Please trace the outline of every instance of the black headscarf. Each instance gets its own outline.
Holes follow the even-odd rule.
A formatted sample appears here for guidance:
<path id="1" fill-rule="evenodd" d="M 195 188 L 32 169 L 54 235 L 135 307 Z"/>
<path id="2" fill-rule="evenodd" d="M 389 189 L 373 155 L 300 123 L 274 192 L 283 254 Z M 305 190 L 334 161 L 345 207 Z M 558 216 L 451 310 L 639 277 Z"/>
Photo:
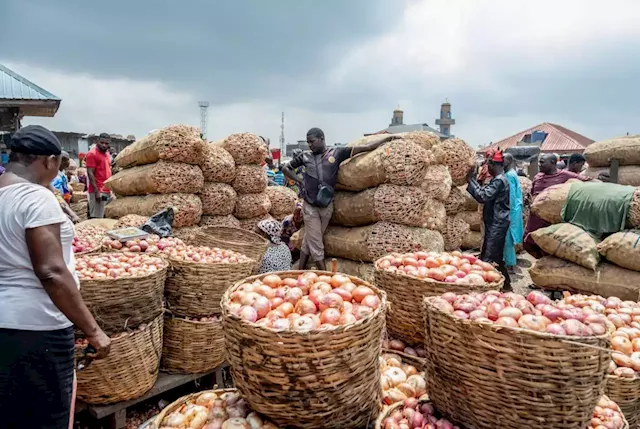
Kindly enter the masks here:
<path id="1" fill-rule="evenodd" d="M 9 145 L 12 152 L 21 153 L 31 155 L 60 155 L 63 151 L 60 143 L 56 136 L 49 130 L 39 125 L 30 125 L 22 128 L 12 135 Z"/>

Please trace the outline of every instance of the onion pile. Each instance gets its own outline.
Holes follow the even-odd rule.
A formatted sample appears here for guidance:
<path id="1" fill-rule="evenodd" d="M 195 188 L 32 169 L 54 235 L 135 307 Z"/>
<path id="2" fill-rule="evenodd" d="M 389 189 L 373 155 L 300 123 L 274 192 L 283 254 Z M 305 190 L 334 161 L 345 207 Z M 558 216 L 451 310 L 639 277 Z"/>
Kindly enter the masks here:
<path id="1" fill-rule="evenodd" d="M 455 425 L 445 418 L 439 418 L 433 405 L 428 402 L 419 403 L 416 398 L 411 398 L 404 401 L 403 408 L 392 411 L 390 416 L 384 419 L 381 424 L 382 429 L 461 429 L 460 426 Z"/>
<path id="2" fill-rule="evenodd" d="M 108 279 L 145 276 L 161 270 L 167 266 L 167 263 L 160 258 L 146 255 L 131 253 L 105 253 L 97 255 L 85 255 L 77 257 L 76 266 L 76 270 L 80 280 Z"/>
<path id="3" fill-rule="evenodd" d="M 81 228 L 76 229 L 75 235 L 72 242 L 72 248 L 74 253 L 81 253 L 96 249 L 100 247 L 100 244 L 105 235 L 105 230 L 96 226 L 88 225 Z"/>
<path id="4" fill-rule="evenodd" d="M 398 339 L 394 339 L 390 338 L 382 341 L 382 346 L 383 348 L 405 353 L 406 354 L 417 357 L 424 358 L 426 357 L 426 352 L 424 348 L 420 347 L 413 347 L 406 345 L 406 343 Z"/>
<path id="5" fill-rule="evenodd" d="M 160 238 L 159 236 L 152 234 L 143 239 L 137 239 L 129 240 L 124 243 L 118 240 L 114 240 L 107 238 L 102 241 L 104 246 L 114 250 L 119 250 L 137 253 L 154 253 L 179 246 L 184 244 L 180 239 L 173 237 Z"/>
<path id="6" fill-rule="evenodd" d="M 480 260 L 474 256 L 456 251 L 448 253 L 426 252 L 420 252 L 404 254 L 390 254 L 377 261 L 377 268 L 388 272 L 404 274 L 422 279 L 431 279 L 436 281 L 468 285 L 482 285 L 486 283 L 494 283 L 501 280 L 501 275 L 492 264 Z"/>
<path id="7" fill-rule="evenodd" d="M 278 427 L 265 419 L 260 415 L 250 410 L 248 405 L 238 392 L 230 392 L 218 393 L 211 391 L 205 391 L 193 400 L 189 400 L 176 410 L 166 415 L 160 424 L 160 429 L 277 429 Z"/>
<path id="8" fill-rule="evenodd" d="M 593 417 L 586 429 L 622 429 L 625 425 L 623 415 L 620 408 L 616 403 L 605 396 L 602 396 L 594 410 Z"/>
<path id="9" fill-rule="evenodd" d="M 211 248 L 203 246 L 179 245 L 180 246 L 163 249 L 161 253 L 173 260 L 192 262 L 211 264 L 224 264 L 245 263 L 252 260 L 244 255 L 233 251 L 217 248 Z"/>
<path id="10" fill-rule="evenodd" d="M 417 368 L 409 364 L 403 362 L 401 356 L 391 353 L 384 353 L 380 358 L 381 386 L 383 390 L 383 400 L 384 404 L 389 405 L 404 401 L 409 398 L 420 398 L 426 394 L 426 382 L 424 372 L 420 372 Z"/>
<path id="11" fill-rule="evenodd" d="M 362 285 L 358 286 L 351 282 L 350 278 L 342 274 L 329 275 L 319 275 L 313 272 L 307 272 L 296 278 L 281 278 L 277 275 L 270 274 L 252 283 L 241 284 L 230 296 L 228 307 L 231 313 L 242 319 L 268 328 L 306 332 L 318 329 L 332 329 L 338 326 L 354 323 L 371 315 L 381 304 L 381 299 L 371 288 Z"/>
<path id="12" fill-rule="evenodd" d="M 557 304 L 579 308 L 588 313 L 591 319 L 601 319 L 606 326 L 608 331 L 612 333 L 611 344 L 613 351 L 609 369 L 609 374 L 627 378 L 634 378 L 640 370 L 640 304 L 632 301 L 624 301 L 616 297 L 605 298 L 595 295 L 571 295 L 565 291 L 565 297 Z"/>
<path id="13" fill-rule="evenodd" d="M 537 291 L 530 292 L 526 298 L 513 292 L 503 293 L 496 291 L 486 291 L 488 292 L 459 295 L 450 292 L 432 300 L 432 304 L 442 311 L 451 313 L 458 318 L 483 323 L 489 323 L 512 328 L 520 328 L 538 332 L 543 332 L 556 335 L 581 336 L 598 336 L 606 333 L 608 324 L 605 317 L 599 315 L 594 311 L 561 302 L 555 303 L 548 297 L 541 292 Z"/>
<path id="14" fill-rule="evenodd" d="M 136 328 L 130 329 L 124 332 L 122 332 L 109 336 L 112 340 L 132 335 L 138 332 L 144 331 L 148 326 L 146 323 L 142 323 Z M 75 338 L 75 346 L 80 347 L 86 347 L 89 343 L 88 339 L 84 338 Z"/>

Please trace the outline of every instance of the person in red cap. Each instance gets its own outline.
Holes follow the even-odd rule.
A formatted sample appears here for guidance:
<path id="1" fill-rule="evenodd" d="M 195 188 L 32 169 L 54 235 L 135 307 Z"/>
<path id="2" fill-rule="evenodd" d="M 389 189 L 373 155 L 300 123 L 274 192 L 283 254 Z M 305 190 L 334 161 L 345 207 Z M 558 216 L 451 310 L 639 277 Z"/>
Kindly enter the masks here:
<path id="1" fill-rule="evenodd" d="M 484 236 L 480 259 L 484 261 L 496 264 L 498 269 L 505 277 L 504 290 L 511 290 L 510 278 L 504 260 L 504 250 L 507 233 L 510 225 L 510 204 L 509 183 L 504 173 L 504 160 L 503 153 L 498 150 L 492 154 L 487 163 L 487 168 L 491 178 L 487 186 L 481 186 L 475 177 L 475 168 L 469 171 L 467 191 L 479 204 L 484 204 L 483 211 Z"/>

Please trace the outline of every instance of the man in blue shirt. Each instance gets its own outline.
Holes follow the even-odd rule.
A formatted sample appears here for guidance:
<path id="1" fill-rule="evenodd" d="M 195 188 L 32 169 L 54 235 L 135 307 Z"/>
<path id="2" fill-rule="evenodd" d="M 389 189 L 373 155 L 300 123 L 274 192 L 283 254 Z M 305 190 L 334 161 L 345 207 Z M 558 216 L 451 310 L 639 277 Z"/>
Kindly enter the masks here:
<path id="1" fill-rule="evenodd" d="M 69 167 L 70 163 L 70 158 L 68 153 L 62 150 L 61 157 L 61 161 L 58 174 L 51 183 L 51 186 L 55 189 L 59 191 L 61 195 L 68 204 L 70 202 L 71 194 L 69 187 L 68 181 L 65 170 Z"/>

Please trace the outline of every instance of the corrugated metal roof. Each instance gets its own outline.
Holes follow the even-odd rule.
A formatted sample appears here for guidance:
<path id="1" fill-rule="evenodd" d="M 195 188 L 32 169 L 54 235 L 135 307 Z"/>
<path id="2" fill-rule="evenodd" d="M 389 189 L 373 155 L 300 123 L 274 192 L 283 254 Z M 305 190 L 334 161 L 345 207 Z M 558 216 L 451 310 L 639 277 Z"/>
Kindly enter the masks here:
<path id="1" fill-rule="evenodd" d="M 515 145 L 522 140 L 526 134 L 530 134 L 535 131 L 542 131 L 548 133 L 541 146 L 541 152 L 566 152 L 577 151 L 582 152 L 589 145 L 595 141 L 559 125 L 546 122 L 520 132 L 500 141 L 494 143 L 489 146 L 482 149 L 483 152 L 489 149 L 494 149 L 498 148 L 502 150 Z"/>
<path id="2" fill-rule="evenodd" d="M 426 124 L 403 124 L 401 125 L 394 125 L 372 134 L 383 134 L 387 133 L 392 134 L 408 132 L 415 131 L 426 131 L 430 132 L 435 133 L 438 137 L 443 138 L 447 137 L 434 128 L 430 127 Z"/>
<path id="3" fill-rule="evenodd" d="M 0 64 L 0 99 L 11 100 L 47 100 L 60 101 L 60 98 L 54 95 L 21 76 L 11 70 Z"/>

